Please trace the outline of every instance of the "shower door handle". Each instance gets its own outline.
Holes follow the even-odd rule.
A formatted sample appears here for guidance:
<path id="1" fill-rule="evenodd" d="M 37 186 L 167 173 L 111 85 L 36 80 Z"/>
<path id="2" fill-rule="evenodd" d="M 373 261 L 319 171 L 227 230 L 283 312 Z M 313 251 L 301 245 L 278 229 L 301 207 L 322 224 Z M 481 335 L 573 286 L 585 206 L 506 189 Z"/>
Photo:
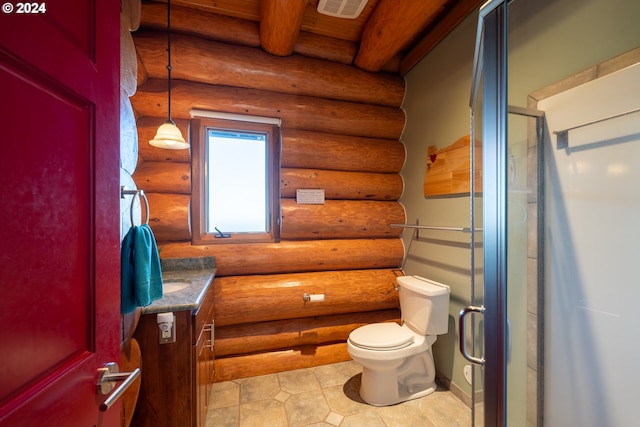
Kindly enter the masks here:
<path id="1" fill-rule="evenodd" d="M 466 334 L 465 317 L 470 313 L 477 313 L 484 314 L 486 308 L 482 307 L 472 306 L 468 306 L 460 311 L 459 318 L 459 345 L 460 351 L 464 358 L 470 362 L 477 365 L 484 366 L 485 362 L 484 358 L 479 358 L 468 354 L 466 347 Z"/>

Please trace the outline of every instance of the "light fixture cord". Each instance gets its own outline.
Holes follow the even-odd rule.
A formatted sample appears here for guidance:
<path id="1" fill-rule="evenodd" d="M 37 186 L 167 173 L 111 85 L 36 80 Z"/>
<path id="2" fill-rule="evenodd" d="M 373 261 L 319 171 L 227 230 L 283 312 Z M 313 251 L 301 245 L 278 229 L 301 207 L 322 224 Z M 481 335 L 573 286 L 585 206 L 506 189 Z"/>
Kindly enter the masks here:
<path id="1" fill-rule="evenodd" d="M 171 115 L 171 73 L 172 69 L 171 62 L 171 36 L 170 13 L 170 0 L 167 0 L 167 42 L 168 62 L 167 66 L 168 76 L 168 121 L 173 123 Z"/>

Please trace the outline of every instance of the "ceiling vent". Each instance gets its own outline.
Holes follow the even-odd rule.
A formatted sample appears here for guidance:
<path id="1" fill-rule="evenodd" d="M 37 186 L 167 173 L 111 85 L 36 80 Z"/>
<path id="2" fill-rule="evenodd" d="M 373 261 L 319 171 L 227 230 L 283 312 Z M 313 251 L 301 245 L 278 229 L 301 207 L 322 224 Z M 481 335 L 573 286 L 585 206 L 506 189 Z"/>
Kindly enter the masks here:
<path id="1" fill-rule="evenodd" d="M 368 0 L 319 0 L 317 9 L 319 13 L 341 18 L 354 19 L 358 17 L 366 5 Z"/>

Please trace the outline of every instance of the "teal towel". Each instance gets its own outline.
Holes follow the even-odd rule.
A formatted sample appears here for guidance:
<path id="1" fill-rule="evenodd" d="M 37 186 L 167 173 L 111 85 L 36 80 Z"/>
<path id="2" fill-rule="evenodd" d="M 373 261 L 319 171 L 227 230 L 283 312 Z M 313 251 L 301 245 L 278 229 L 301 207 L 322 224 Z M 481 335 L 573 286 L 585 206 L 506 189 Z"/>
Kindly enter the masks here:
<path id="1" fill-rule="evenodd" d="M 163 296 L 163 287 L 161 267 L 158 251 L 153 233 L 150 227 L 146 223 L 137 228 L 134 240 L 133 267 L 134 265 L 136 298 L 138 306 L 146 306 Z"/>
<path id="2" fill-rule="evenodd" d="M 135 226 L 130 228 L 130 229 L 123 239 L 121 249 L 121 313 L 125 314 L 134 311 L 136 306 L 134 273 L 133 266 L 133 244 L 136 228 Z"/>
<path id="3" fill-rule="evenodd" d="M 158 251 L 154 236 L 150 227 L 145 224 L 138 227 L 134 226 L 126 235 L 122 245 L 121 257 L 122 269 L 121 309 L 122 313 L 127 313 L 132 311 L 137 307 L 147 306 L 163 296 L 163 282 Z"/>

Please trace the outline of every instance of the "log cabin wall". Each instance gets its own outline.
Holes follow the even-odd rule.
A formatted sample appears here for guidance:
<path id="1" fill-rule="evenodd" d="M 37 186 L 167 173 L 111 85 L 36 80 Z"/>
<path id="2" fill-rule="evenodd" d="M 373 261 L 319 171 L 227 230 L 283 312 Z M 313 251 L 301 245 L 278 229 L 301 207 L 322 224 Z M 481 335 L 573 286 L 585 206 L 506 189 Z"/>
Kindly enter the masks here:
<path id="1" fill-rule="evenodd" d="M 348 360 L 345 342 L 351 330 L 366 323 L 400 320 L 395 280 L 405 252 L 399 230 L 388 225 L 405 222 L 405 209 L 398 201 L 405 187 L 400 173 L 405 160 L 405 145 L 399 140 L 406 118 L 400 107 L 404 97 L 404 81 L 399 75 L 366 72 L 349 64 L 355 52 L 346 45 L 344 55 L 337 58 L 323 53 L 323 45 L 311 35 L 301 36 L 293 54 L 275 57 L 260 48 L 259 24 L 230 17 L 212 25 L 215 15 L 196 14 L 179 7 L 172 7 L 172 116 L 184 135 L 188 135 L 190 109 L 196 109 L 281 118 L 281 242 L 273 243 L 191 245 L 189 210 L 191 191 L 191 161 L 189 150 L 163 150 L 148 145 L 159 125 L 167 119 L 165 4 L 143 3 L 141 29 L 133 35 L 138 58 L 138 88 L 131 100 L 137 119 L 139 157 L 134 179 L 147 195 L 150 207 L 150 224 L 158 241 L 161 258 L 215 256 L 218 276 L 214 279 L 216 381 L 225 380 Z M 295 198 L 296 188 L 324 188 L 326 200 L 324 205 L 297 205 Z M 303 294 L 325 294 L 324 302 L 305 302 Z M 211 27 L 207 38 L 194 35 L 193 28 Z"/>
<path id="2" fill-rule="evenodd" d="M 136 121 L 130 98 L 135 94 L 137 83 L 137 56 L 131 32 L 139 29 L 141 5 L 140 0 L 122 0 L 121 5 L 120 36 L 120 126 L 120 183 L 128 189 L 137 189 L 133 176 L 137 165 L 138 155 L 138 137 L 136 127 Z M 121 316 L 121 349 L 119 365 L 123 372 L 130 372 L 137 368 L 142 368 L 142 356 L 139 344 L 133 335 L 140 318 L 141 312 L 139 308 Z M 140 224 L 140 202 L 131 196 L 126 196 L 120 201 L 121 231 L 120 241 L 124 239 L 131 226 Z M 137 402 L 142 379 L 137 378 L 122 396 L 121 419 L 124 426 L 129 425 Z"/>
<path id="3" fill-rule="evenodd" d="M 120 47 L 120 133 L 119 137 L 120 145 L 120 184 L 128 189 L 137 189 L 133 175 L 137 166 L 138 154 L 138 137 L 134 112 L 130 98 L 136 92 L 137 67 L 136 52 L 131 32 L 138 29 L 140 21 L 140 0 L 127 0 L 121 9 Z M 121 220 L 120 241 L 122 241 L 133 225 L 140 225 L 140 202 L 129 194 L 120 200 L 120 212 Z M 140 309 L 123 315 L 121 319 L 121 337 L 123 343 L 132 337 L 140 315 Z M 130 218 L 134 219 L 133 224 Z"/>

